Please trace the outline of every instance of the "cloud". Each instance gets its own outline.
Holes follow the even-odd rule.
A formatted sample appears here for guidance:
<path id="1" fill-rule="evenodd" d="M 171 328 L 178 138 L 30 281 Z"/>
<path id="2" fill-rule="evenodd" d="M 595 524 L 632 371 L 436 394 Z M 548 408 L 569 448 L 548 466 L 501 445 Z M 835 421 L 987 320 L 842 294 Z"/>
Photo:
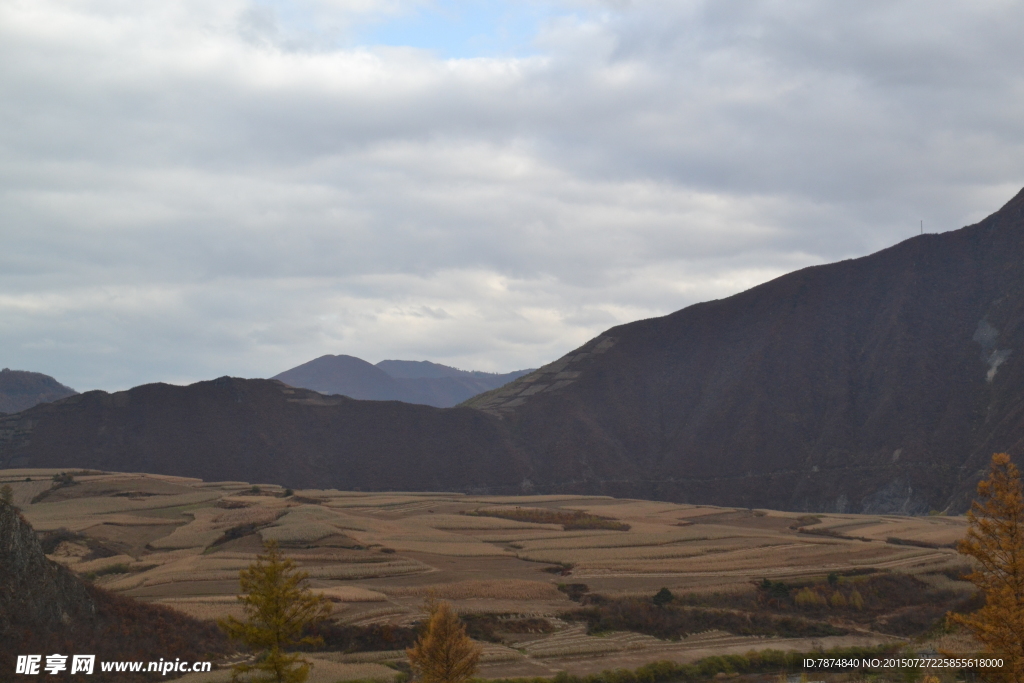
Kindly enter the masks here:
<path id="1" fill-rule="evenodd" d="M 155 380 L 183 382 L 225 374 L 266 377 L 323 353 L 347 353 L 368 359 L 424 358 L 472 369 L 507 370 L 547 362 L 614 324 L 670 312 L 697 301 L 722 297 L 799 267 L 868 253 L 914 235 L 920 219 L 931 232 L 959 228 L 992 212 L 1024 184 L 1024 49 L 1014 33 L 1024 17 L 1020 4 L 991 0 L 951 7 L 916 1 L 831 4 L 785 1 L 507 3 L 487 13 L 469 2 L 327 1 L 129 3 L 117 1 L 14 0 L 0 7 L 0 236 L 0 365 L 49 372 L 77 389 L 124 387 Z M 442 16 L 466 15 L 440 38 L 433 32 Z M 528 50 L 501 31 L 534 31 Z M 378 42 L 387 35 L 409 36 L 408 45 Z"/>

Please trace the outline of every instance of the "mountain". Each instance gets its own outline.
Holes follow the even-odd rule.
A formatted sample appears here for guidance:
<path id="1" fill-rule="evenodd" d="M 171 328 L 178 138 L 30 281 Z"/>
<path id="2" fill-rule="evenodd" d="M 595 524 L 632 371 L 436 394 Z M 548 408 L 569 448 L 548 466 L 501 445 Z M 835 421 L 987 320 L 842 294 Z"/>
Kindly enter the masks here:
<path id="1" fill-rule="evenodd" d="M 870 256 L 801 270 L 725 299 L 698 304 L 666 316 L 614 327 L 557 361 L 450 409 L 322 395 L 267 380 L 222 379 L 184 387 L 149 385 L 114 394 L 91 392 L 0 418 L 0 467 L 83 467 L 274 482 L 293 487 L 583 493 L 790 510 L 907 513 L 965 509 L 993 451 L 1024 454 L 1024 190 L 998 212 L 975 225 L 952 232 L 918 236 Z"/>
<path id="2" fill-rule="evenodd" d="M 867 257 L 803 269 L 729 298 L 695 305 L 672 314 L 611 329 L 582 348 L 504 388 L 472 399 L 466 404 L 506 418 L 520 448 L 535 455 L 531 481 L 556 482 L 559 490 L 603 491 L 617 495 L 799 510 L 918 513 L 965 509 L 993 451 L 1007 451 L 1019 459 L 1024 447 L 1024 190 L 999 211 L 976 225 L 948 233 L 921 235 Z"/>
<path id="3" fill-rule="evenodd" d="M 375 366 L 358 358 L 345 355 L 325 355 L 272 377 L 293 387 L 310 389 L 325 394 L 336 394 L 363 400 L 392 400 L 443 407 L 454 406 L 480 393 L 497 388 L 531 371 L 524 370 L 503 374 L 465 371 L 426 361 L 385 360 Z"/>
<path id="4" fill-rule="evenodd" d="M 325 355 L 274 376 L 270 379 L 278 380 L 294 387 L 309 389 L 325 394 L 336 394 L 363 400 L 402 400 L 400 397 L 403 392 L 401 385 L 383 370 L 361 359 L 346 355 Z"/>
<path id="5" fill-rule="evenodd" d="M 40 373 L 14 370 L 4 368 L 0 373 L 0 413 L 15 413 L 43 402 L 51 402 L 76 394 L 74 390 L 61 384 L 51 377 Z"/>
<path id="6" fill-rule="evenodd" d="M 0 468 L 65 467 L 67 462 L 90 462 L 93 469 L 163 473 L 191 472 L 206 480 L 236 480 L 242 472 L 252 481 L 276 483 L 297 488 L 340 485 L 347 489 L 480 490 L 517 487 L 528 466 L 516 454 L 502 419 L 481 411 L 460 407 L 443 409 L 394 401 L 367 401 L 292 387 L 275 380 L 223 378 L 184 387 L 153 383 L 113 394 L 92 391 L 0 419 Z"/>
<path id="7" fill-rule="evenodd" d="M 70 571 L 47 558 L 40 541 L 27 521 L 13 506 L 0 501 L 0 670 L 7 676 L 14 672 L 17 655 L 47 653 L 96 655 L 94 670 L 88 679 L 99 682 L 119 681 L 123 683 L 152 680 L 151 675 L 101 672 L 100 662 L 108 661 L 169 659 L 180 658 L 195 661 L 209 658 L 212 653 L 226 653 L 230 646 L 214 624 L 196 620 L 165 607 L 145 604 L 84 583 Z M 81 674 L 70 677 L 70 657 L 62 674 L 40 672 L 39 679 L 63 681 L 81 680 Z"/>

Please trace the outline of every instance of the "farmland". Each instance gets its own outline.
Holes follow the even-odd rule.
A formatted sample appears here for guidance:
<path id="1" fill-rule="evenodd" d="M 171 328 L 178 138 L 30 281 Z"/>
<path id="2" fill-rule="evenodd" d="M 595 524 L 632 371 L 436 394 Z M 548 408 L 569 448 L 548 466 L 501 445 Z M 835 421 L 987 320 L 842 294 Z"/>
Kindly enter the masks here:
<path id="1" fill-rule="evenodd" d="M 964 518 L 803 514 L 580 496 L 492 497 L 442 493 L 377 493 L 285 489 L 268 483 L 210 482 L 178 477 L 102 472 L 72 472 L 72 481 L 53 482 L 56 470 L 5 470 L 0 481 L 13 487 L 14 501 L 37 530 L 50 557 L 104 588 L 205 619 L 239 615 L 237 573 L 254 559 L 264 540 L 274 539 L 310 576 L 310 586 L 331 601 L 336 650 L 310 653 L 320 663 L 316 680 L 392 677 L 397 671 L 382 664 L 403 659 L 402 650 L 428 596 L 450 600 L 486 647 L 481 674 L 488 677 L 550 676 L 559 671 L 583 674 L 610 668 L 633 668 L 661 658 L 684 663 L 702 657 L 770 648 L 791 650 L 898 643 L 927 632 L 946 610 L 971 605 L 971 586 L 959 579 L 967 564 L 951 547 L 966 531 Z M 669 604 L 654 606 L 650 598 L 663 587 L 674 596 Z M 183 680 L 223 680 L 216 673 Z"/>

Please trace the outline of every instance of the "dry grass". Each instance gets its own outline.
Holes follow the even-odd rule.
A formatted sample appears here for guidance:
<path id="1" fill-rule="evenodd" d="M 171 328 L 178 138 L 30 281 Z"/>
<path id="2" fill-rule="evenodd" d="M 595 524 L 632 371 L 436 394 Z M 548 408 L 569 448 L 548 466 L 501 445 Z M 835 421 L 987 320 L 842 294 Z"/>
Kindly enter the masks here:
<path id="1" fill-rule="evenodd" d="M 381 651 L 360 652 L 352 653 L 326 653 L 319 656 L 334 661 L 341 663 L 367 663 L 391 661 L 400 661 L 408 659 L 405 650 L 383 650 Z"/>
<path id="2" fill-rule="evenodd" d="M 567 549 L 517 553 L 518 557 L 532 561 L 559 564 L 569 563 L 579 566 L 605 562 L 619 562 L 639 560 L 697 557 L 707 555 L 712 549 L 698 545 L 665 545 L 663 546 L 650 546 L 615 548 L 602 548 L 571 550 Z"/>
<path id="3" fill-rule="evenodd" d="M 566 502 L 603 500 L 614 501 L 614 498 L 603 496 L 596 496 L 574 495 L 546 495 L 524 496 L 488 496 L 482 497 L 478 496 L 462 498 L 459 502 L 469 502 L 496 505 L 501 504 L 520 505 L 525 501 L 534 504 L 545 503 Z"/>
<path id="4" fill-rule="evenodd" d="M 150 542 L 150 546 L 156 549 L 204 548 L 219 538 L 223 532 L 214 526 L 213 520 L 222 514 L 221 510 L 214 508 L 199 509 L 191 513 L 194 520 L 180 527 L 167 536 Z"/>
<path id="5" fill-rule="evenodd" d="M 560 530 L 561 526 L 552 524 L 540 524 L 490 517 L 480 517 L 465 515 L 429 514 L 424 516 L 413 518 L 410 523 L 440 530 L 454 531 L 465 530 L 490 530 L 541 529 Z"/>
<path id="6" fill-rule="evenodd" d="M 826 514 L 815 527 L 878 540 L 864 542 L 795 533 L 787 528 L 795 515 L 768 511 L 756 516 L 732 509 L 566 495 L 519 498 L 430 494 L 344 492 L 329 490 L 299 491 L 297 499 L 242 495 L 251 484 L 151 478 L 120 474 L 83 478 L 82 490 L 94 496 L 29 506 L 29 518 L 40 522 L 40 530 L 64 527 L 83 531 L 93 542 L 129 543 L 138 560 L 124 555 L 86 563 L 70 556 L 64 560 L 82 571 L 101 571 L 110 565 L 125 564 L 131 573 L 100 576 L 99 585 L 118 591 L 141 589 L 152 599 L 202 619 L 242 614 L 233 595 L 205 596 L 209 590 L 223 595 L 237 589 L 238 571 L 255 560 L 259 536 L 240 538 L 227 546 L 210 546 L 229 529 L 253 525 L 262 536 L 309 546 L 285 552 L 311 575 L 314 590 L 330 597 L 345 624 L 408 624 L 422 617 L 413 606 L 429 594 L 455 601 L 461 613 L 512 613 L 548 617 L 570 604 L 555 583 L 587 583 L 596 594 L 651 596 L 663 584 L 675 592 L 720 592 L 729 586 L 748 591 L 751 580 L 780 579 L 865 567 L 919 574 L 937 589 L 962 588 L 934 571 L 964 564 L 952 551 L 886 544 L 887 537 L 936 543 L 962 533 L 963 519 Z M 642 654 L 667 645 L 639 636 L 621 634 L 593 637 L 572 628 L 520 643 L 535 657 L 586 657 L 607 653 Z M 554 524 L 456 514 L 455 511 L 480 508 L 551 510 L 557 515 L 575 510 L 618 519 L 632 527 L 627 531 L 591 529 L 564 531 Z M 317 673 L 331 683 L 381 672 L 351 667 L 388 659 L 388 653 L 371 653 L 361 662 L 314 654 L 331 662 Z M 489 646 L 487 660 L 499 662 L 522 656 L 513 650 Z M 546 567 L 525 560 L 573 566 L 568 577 L 541 573 Z M 103 494 L 104 487 L 112 491 L 151 491 L 156 494 L 142 499 Z M 109 525 L 158 527 L 131 533 L 112 533 Z M 30 484 L 34 490 L 50 486 L 49 477 Z M 429 580 L 429 586 L 393 586 Z M 779 518 L 774 527 L 761 518 Z M 721 517 L 705 524 L 707 514 Z"/>
<path id="7" fill-rule="evenodd" d="M 471 580 L 452 583 L 405 587 L 385 588 L 386 594 L 397 597 L 402 596 L 427 597 L 432 595 L 440 599 L 455 600 L 462 600 L 478 598 L 489 599 L 524 600 L 559 600 L 565 598 L 554 583 L 514 579 L 503 579 L 499 580 Z"/>
<path id="8" fill-rule="evenodd" d="M 340 600 L 342 602 L 379 602 L 387 600 L 387 596 L 383 593 L 356 586 L 334 586 L 323 588 L 314 588 L 313 592 L 324 596 L 330 599 Z"/>
<path id="9" fill-rule="evenodd" d="M 344 681 L 367 680 L 376 680 L 385 683 L 391 682 L 398 676 L 398 672 L 382 665 L 373 663 L 351 664 L 334 662 L 324 658 L 315 656 L 309 656 L 306 658 L 314 664 L 306 683 L 339 683 Z M 205 673 L 188 674 L 176 680 L 182 683 L 228 683 L 231 679 L 231 673 L 230 669 Z"/>
<path id="10" fill-rule="evenodd" d="M 97 572 L 110 567 L 118 565 L 125 565 L 130 567 L 149 563 L 136 563 L 135 558 L 127 555 L 117 555 L 112 557 L 101 558 L 85 562 L 81 562 L 71 565 L 72 570 L 80 573 Z"/>
<path id="11" fill-rule="evenodd" d="M 384 494 L 378 494 L 373 496 L 334 498 L 324 504 L 329 508 L 388 508 L 413 504 L 418 505 L 428 505 L 432 503 L 443 502 L 452 498 L 450 496 L 431 494 L 392 496 Z"/>
<path id="12" fill-rule="evenodd" d="M 479 542 L 456 542 L 446 541 L 434 542 L 403 540 L 392 540 L 387 542 L 387 546 L 398 551 L 417 552 L 458 557 L 476 557 L 513 556 L 509 552 L 490 544 Z"/>
<path id="13" fill-rule="evenodd" d="M 744 538 L 732 530 L 718 530 L 695 527 L 670 529 L 657 533 L 611 533 L 570 538 L 557 537 L 542 539 L 532 539 L 514 543 L 516 547 L 528 552 L 563 549 L 582 549 L 623 548 L 645 546 L 659 546 L 682 542 L 715 541 Z"/>
<path id="14" fill-rule="evenodd" d="M 393 681 L 400 674 L 395 670 L 376 663 L 358 663 L 346 664 L 311 658 L 314 663 L 313 669 L 306 683 L 338 683 L 342 681 L 366 680 Z"/>
<path id="15" fill-rule="evenodd" d="M 192 599 L 177 599 L 172 598 L 156 601 L 161 604 L 200 620 L 213 620 L 225 618 L 230 616 L 240 620 L 244 619 L 245 615 L 242 605 L 232 598 L 232 602 L 214 601 L 203 601 Z"/>
<path id="16" fill-rule="evenodd" d="M 338 528 L 325 522 L 315 521 L 301 523 L 283 524 L 273 526 L 260 530 L 259 534 L 265 540 L 274 540 L 284 543 L 293 542 L 304 543 L 311 543 L 330 536 L 342 533 Z"/>
<path id="17" fill-rule="evenodd" d="M 390 562 L 353 564 L 343 565 L 303 567 L 303 571 L 308 572 L 311 578 L 322 579 L 366 579 L 398 576 L 429 571 L 430 567 L 421 563 L 410 560 L 402 560 Z"/>
<path id="18" fill-rule="evenodd" d="M 464 513 L 473 516 L 494 517 L 530 523 L 562 525 L 565 530 L 580 529 L 605 529 L 624 532 L 630 530 L 630 525 L 615 519 L 595 515 L 579 510 L 543 508 L 515 506 L 516 507 L 480 508 Z"/>
<path id="19" fill-rule="evenodd" d="M 229 510 L 217 515 L 212 521 L 218 527 L 232 527 L 251 524 L 259 525 L 272 523 L 281 514 L 280 510 L 264 506 L 259 505 L 251 507 Z"/>
<path id="20" fill-rule="evenodd" d="M 524 650 L 530 657 L 547 658 L 592 655 L 615 652 L 632 651 L 664 647 L 665 643 L 651 636 L 625 632 L 617 632 L 598 637 L 586 635 L 586 628 L 580 625 L 571 627 L 545 639 L 524 644 Z"/>

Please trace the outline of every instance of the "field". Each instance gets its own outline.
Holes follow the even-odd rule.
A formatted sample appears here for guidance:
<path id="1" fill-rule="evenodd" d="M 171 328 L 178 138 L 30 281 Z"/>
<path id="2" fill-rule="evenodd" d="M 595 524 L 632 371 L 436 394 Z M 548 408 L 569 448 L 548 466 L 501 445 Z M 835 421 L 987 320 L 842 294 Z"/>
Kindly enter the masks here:
<path id="1" fill-rule="evenodd" d="M 35 527 L 50 557 L 105 588 L 206 619 L 239 615 L 237 573 L 254 559 L 264 540 L 273 539 L 310 575 L 310 585 L 332 601 L 336 649 L 311 654 L 319 662 L 316 680 L 387 679 L 397 672 L 382 665 L 400 659 L 428 597 L 450 600 L 470 626 L 471 635 L 488 643 L 482 673 L 486 677 L 580 674 L 623 667 L 633 668 L 658 659 L 686 662 L 716 654 L 736 654 L 768 648 L 798 650 L 901 642 L 929 631 L 946 610 L 971 605 L 972 590 L 960 577 L 968 565 L 951 547 L 967 528 L 964 518 L 803 514 L 580 496 L 491 497 L 441 493 L 367 493 L 326 490 L 287 491 L 275 485 L 200 480 L 142 474 L 74 472 L 72 484 L 54 487 L 55 470 L 0 470 L 0 483 L 10 483 L 16 503 Z M 675 598 L 659 608 L 650 599 L 663 587 Z M 223 680 L 216 674 L 184 680 Z"/>

